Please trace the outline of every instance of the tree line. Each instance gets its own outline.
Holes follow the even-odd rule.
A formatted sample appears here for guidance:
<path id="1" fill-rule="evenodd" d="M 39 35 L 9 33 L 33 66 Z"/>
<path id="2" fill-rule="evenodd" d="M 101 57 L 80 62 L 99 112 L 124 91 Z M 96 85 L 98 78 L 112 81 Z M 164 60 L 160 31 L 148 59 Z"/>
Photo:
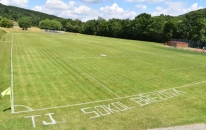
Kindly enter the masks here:
<path id="1" fill-rule="evenodd" d="M 27 27 L 22 29 L 26 29 L 29 27 L 34 26 L 38 27 L 42 29 L 57 30 L 61 30 L 71 32 L 110 37 L 129 39 L 148 41 L 157 42 L 164 42 L 173 38 L 178 39 L 182 39 L 194 41 L 193 47 L 200 47 L 205 46 L 206 38 L 206 9 L 202 9 L 195 11 L 190 12 L 183 15 L 177 16 L 176 17 L 167 15 L 153 16 L 149 14 L 145 13 L 140 14 L 133 19 L 115 19 L 115 18 L 107 20 L 99 16 L 98 19 L 89 20 L 84 22 L 78 19 L 72 20 L 74 19 L 65 19 L 50 15 L 42 13 L 11 6 L 5 6 L 0 4 L 0 10 L 0 14 L 4 14 L 0 18 L 0 26 L 5 26 L 3 23 L 8 19 L 18 21 L 20 27 L 26 26 Z M 14 15 L 14 11 L 15 12 L 22 15 Z"/>
<path id="2" fill-rule="evenodd" d="M 201 47 L 206 46 L 206 9 L 201 9 L 199 10 L 190 12 L 186 14 L 179 16 L 175 17 L 167 15 L 153 16 L 149 14 L 145 13 L 140 14 L 133 19 L 134 20 L 128 19 L 114 19 L 105 20 L 104 18 L 98 17 L 98 19 L 90 20 L 86 22 L 81 22 L 80 20 L 76 20 L 66 19 L 60 20 L 64 29 L 68 31 L 76 32 L 85 34 L 102 36 L 119 38 L 139 40 L 157 42 L 165 43 L 163 42 L 173 39 L 182 39 L 186 41 L 191 41 L 191 47 Z"/>

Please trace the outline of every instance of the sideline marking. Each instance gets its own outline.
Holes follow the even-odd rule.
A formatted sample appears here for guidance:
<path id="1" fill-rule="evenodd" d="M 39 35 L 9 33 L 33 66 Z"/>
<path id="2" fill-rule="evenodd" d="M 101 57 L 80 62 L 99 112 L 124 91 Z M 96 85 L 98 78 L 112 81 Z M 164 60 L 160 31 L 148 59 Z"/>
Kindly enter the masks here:
<path id="1" fill-rule="evenodd" d="M 182 68 L 172 69 L 164 70 L 160 70 L 164 72 L 167 71 L 173 71 L 182 70 L 195 68 L 202 68 L 206 67 L 206 66 L 196 66 L 198 67 L 194 67 Z"/>
<path id="2" fill-rule="evenodd" d="M 177 77 L 181 79 L 187 80 L 190 81 L 193 79 L 189 78 L 191 79 L 178 75 L 174 72 L 165 71 L 164 73 Z"/>
<path id="3" fill-rule="evenodd" d="M 81 71 L 94 80 L 98 83 L 103 87 L 115 95 L 120 98 L 120 96 L 115 93 L 107 87 L 100 82 L 96 79 L 87 73 L 76 65 L 67 59 L 65 57 L 66 61 L 67 61 Z"/>
<path id="4" fill-rule="evenodd" d="M 10 59 L 11 65 L 10 64 L 11 68 L 11 93 L 10 97 L 11 99 L 10 98 L 11 102 L 11 113 L 14 113 L 14 99 L 13 86 L 13 78 L 14 80 L 13 72 L 13 59 L 12 61 L 13 57 L 13 33 L 12 31 L 12 35 L 11 39 L 12 37 L 11 46 L 11 55 Z"/>
<path id="5" fill-rule="evenodd" d="M 128 96 L 116 98 L 111 99 L 101 100 L 90 102 L 81 103 L 68 105 L 60 106 L 52 107 L 37 109 L 35 110 L 35 109 L 31 111 L 43 111 L 44 110 L 55 109 L 69 107 L 79 106 L 84 105 L 98 103 L 108 101 L 110 101 L 122 99 L 133 97 L 140 95 L 151 94 L 149 93 L 154 93 L 162 91 L 164 91 L 168 90 L 181 88 L 188 87 L 200 84 L 206 83 L 206 81 L 201 81 L 203 82 L 196 82 L 189 84 L 187 84 L 182 86 L 166 89 L 157 91 L 146 93 L 139 94 Z M 19 112 L 15 112 L 15 114 L 21 113 L 32 112 L 30 111 L 17 111 Z"/>

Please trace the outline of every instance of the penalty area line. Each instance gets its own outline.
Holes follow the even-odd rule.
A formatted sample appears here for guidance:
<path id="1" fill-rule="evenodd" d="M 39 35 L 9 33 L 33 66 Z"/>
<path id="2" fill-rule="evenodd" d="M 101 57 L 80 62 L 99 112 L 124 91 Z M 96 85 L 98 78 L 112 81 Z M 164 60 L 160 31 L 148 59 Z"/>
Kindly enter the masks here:
<path id="1" fill-rule="evenodd" d="M 65 57 L 66 62 L 67 61 L 81 71 L 86 74 L 86 75 L 94 80 L 103 87 L 115 95 L 115 96 L 120 97 L 120 96 L 115 93 L 107 87 L 100 82 L 96 79 L 83 70 L 73 63 L 67 59 Z"/>

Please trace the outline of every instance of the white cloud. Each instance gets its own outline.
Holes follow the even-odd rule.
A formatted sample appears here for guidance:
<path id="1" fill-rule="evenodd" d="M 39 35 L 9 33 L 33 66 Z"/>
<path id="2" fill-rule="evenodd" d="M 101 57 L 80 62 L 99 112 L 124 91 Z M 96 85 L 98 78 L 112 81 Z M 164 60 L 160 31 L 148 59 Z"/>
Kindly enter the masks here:
<path id="1" fill-rule="evenodd" d="M 1 3 L 5 5 L 9 5 L 10 3 L 10 1 L 8 0 L 0 0 L 0 4 Z"/>
<path id="2" fill-rule="evenodd" d="M 146 0 L 124 0 L 127 2 L 144 2 Z"/>
<path id="3" fill-rule="evenodd" d="M 97 19 L 100 14 L 99 14 L 97 10 L 93 10 L 93 9 L 84 5 L 81 5 L 77 7 L 75 6 L 75 2 L 73 1 L 71 1 L 67 4 L 63 2 L 60 0 L 47 0 L 47 2 L 42 6 L 35 6 L 33 9 L 33 10 L 50 14 L 65 18 L 79 19 L 83 21 L 86 21 L 92 19 Z"/>
<path id="4" fill-rule="evenodd" d="M 135 6 L 138 8 L 141 9 L 146 9 L 148 7 L 145 5 L 140 4 Z"/>
<path id="5" fill-rule="evenodd" d="M 137 14 L 135 12 L 131 11 L 126 11 L 121 8 L 115 3 L 111 6 L 108 6 L 102 7 L 98 10 L 95 10 L 89 7 L 82 5 L 78 7 L 77 8 L 76 6 L 74 10 L 66 10 L 61 13 L 60 16 L 65 18 L 66 17 L 75 19 L 79 19 L 83 21 L 85 21 L 93 19 L 97 19 L 99 16 L 105 19 L 117 18 L 121 19 L 128 18 L 134 18 Z"/>
<path id="6" fill-rule="evenodd" d="M 201 9 L 203 9 L 203 7 L 199 6 L 198 7 L 198 3 L 195 3 L 192 5 L 191 6 L 188 10 L 191 11 Z"/>
<path id="7" fill-rule="evenodd" d="M 91 3 L 95 4 L 98 3 L 102 2 L 104 0 L 81 0 L 82 2 Z"/>
<path id="8" fill-rule="evenodd" d="M 204 7 L 198 6 L 198 3 L 195 3 L 188 8 L 185 8 L 186 4 L 187 3 L 181 2 L 165 2 L 165 4 L 169 7 L 165 8 L 161 7 L 156 7 L 155 11 L 151 14 L 154 16 L 162 14 L 176 16 L 187 13 L 188 12 L 196 10 L 203 8 Z"/>
<path id="9" fill-rule="evenodd" d="M 118 3 L 114 3 L 112 6 L 108 6 L 102 7 L 100 9 L 101 17 L 108 19 L 114 18 L 118 18 L 122 19 L 126 18 L 130 18 L 132 19 L 137 15 L 136 12 L 132 11 L 127 11 L 121 8 L 116 4 Z"/>
<path id="10" fill-rule="evenodd" d="M 100 11 L 105 13 L 108 14 L 117 14 L 115 13 L 119 14 L 117 13 L 122 13 L 124 10 L 117 5 L 117 3 L 115 3 L 111 6 L 102 7 L 101 6 Z"/>
<path id="11" fill-rule="evenodd" d="M 27 7 L 28 3 L 28 0 L 0 0 L 0 4 L 1 3 L 5 5 L 11 5 L 21 7 Z"/>
<path id="12" fill-rule="evenodd" d="M 46 8 L 50 9 L 54 9 L 61 10 L 68 9 L 68 5 L 62 1 L 60 0 L 47 0 L 45 6 Z"/>
<path id="13" fill-rule="evenodd" d="M 99 15 L 98 11 L 92 9 L 92 8 L 82 5 L 78 7 L 76 7 L 72 10 L 66 10 L 61 12 L 60 17 L 69 18 L 75 19 L 79 19 L 83 21 L 86 21 L 92 19 L 97 19 Z"/>
<path id="14" fill-rule="evenodd" d="M 93 9 L 87 6 L 83 5 L 76 5 L 75 2 L 71 1 L 67 4 L 60 0 L 47 0 L 47 2 L 42 6 L 35 6 L 33 9 L 33 10 L 50 14 L 56 15 L 60 17 L 66 18 L 79 19 L 83 21 L 85 21 L 93 19 L 97 19 L 99 16 L 106 19 L 117 18 L 122 19 L 129 18 L 133 19 L 137 14 L 133 11 L 128 11 L 121 8 L 115 3 L 113 5 L 109 6 L 102 7 L 98 10 L 99 9 Z M 61 5 L 63 6 L 60 6 Z"/>
<path id="15" fill-rule="evenodd" d="M 35 11 L 43 12 L 49 14 L 55 14 L 55 10 L 52 10 L 48 9 L 44 6 L 36 6 L 32 9 Z"/>
<path id="16" fill-rule="evenodd" d="M 65 11 L 68 10 L 73 10 L 75 7 L 75 2 L 73 1 L 71 1 L 67 4 L 60 0 L 47 0 L 45 4 L 46 5 L 40 6 L 35 6 L 33 9 L 33 10 L 46 13 L 62 17 L 59 15 L 60 14 Z"/>
<path id="17" fill-rule="evenodd" d="M 164 0 L 126 0 L 126 2 L 141 2 L 154 3 L 158 3 L 166 1 Z"/>

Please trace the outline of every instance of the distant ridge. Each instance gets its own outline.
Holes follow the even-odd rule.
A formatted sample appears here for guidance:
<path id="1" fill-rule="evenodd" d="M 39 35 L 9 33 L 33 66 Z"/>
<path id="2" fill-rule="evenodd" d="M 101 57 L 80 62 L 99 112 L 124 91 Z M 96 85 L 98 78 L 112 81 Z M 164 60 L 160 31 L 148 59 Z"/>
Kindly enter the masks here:
<path id="1" fill-rule="evenodd" d="M 15 21 L 18 21 L 19 18 L 24 17 L 31 17 L 33 21 L 32 20 L 33 24 L 34 25 L 38 25 L 39 23 L 39 21 L 46 19 L 64 19 L 59 17 L 58 17 L 54 15 L 50 15 L 45 13 L 40 12 L 31 10 L 18 7 L 12 6 L 7 6 L 0 3 L 0 17 L 5 17 L 11 19 Z"/>

